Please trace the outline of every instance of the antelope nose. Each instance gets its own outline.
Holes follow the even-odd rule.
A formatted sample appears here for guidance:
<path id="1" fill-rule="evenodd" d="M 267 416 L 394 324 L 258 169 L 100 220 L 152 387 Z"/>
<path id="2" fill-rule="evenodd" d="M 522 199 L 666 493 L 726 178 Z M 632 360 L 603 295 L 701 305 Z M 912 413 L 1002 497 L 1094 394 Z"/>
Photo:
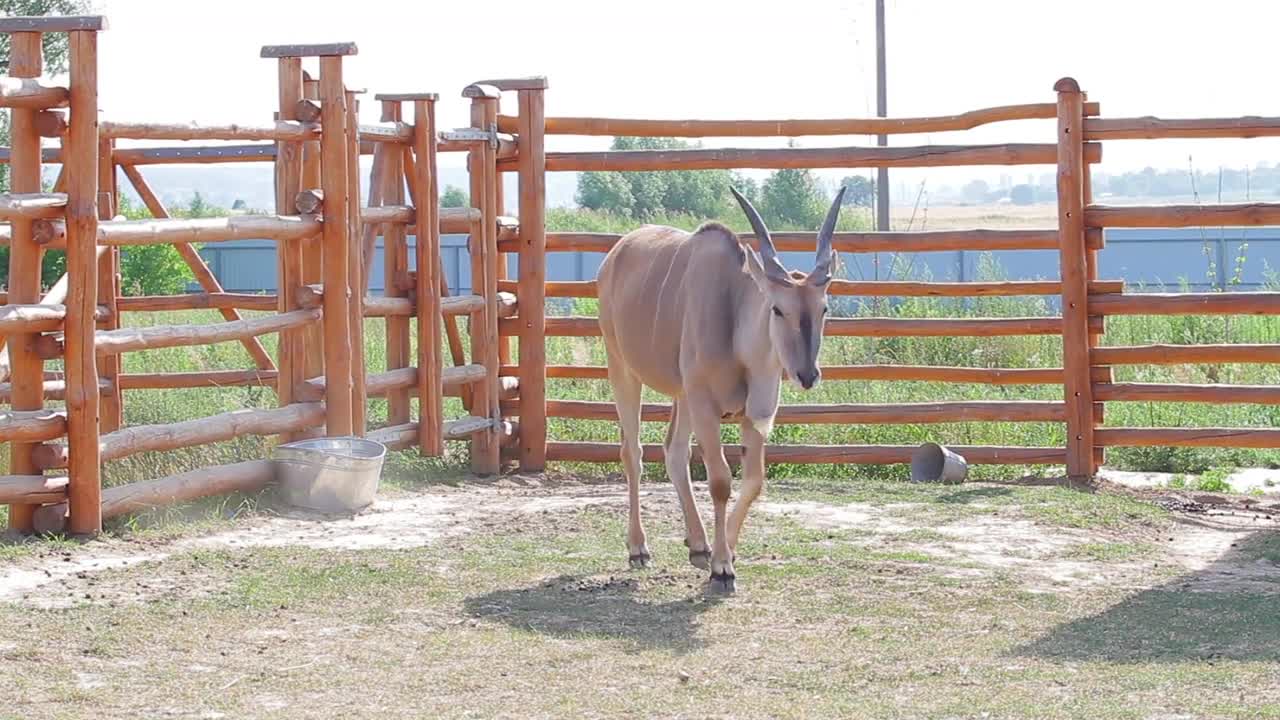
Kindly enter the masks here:
<path id="1" fill-rule="evenodd" d="M 805 390 L 809 390 L 816 385 L 820 377 L 820 371 L 816 368 L 804 370 L 797 373 L 797 379 L 801 385 Z"/>

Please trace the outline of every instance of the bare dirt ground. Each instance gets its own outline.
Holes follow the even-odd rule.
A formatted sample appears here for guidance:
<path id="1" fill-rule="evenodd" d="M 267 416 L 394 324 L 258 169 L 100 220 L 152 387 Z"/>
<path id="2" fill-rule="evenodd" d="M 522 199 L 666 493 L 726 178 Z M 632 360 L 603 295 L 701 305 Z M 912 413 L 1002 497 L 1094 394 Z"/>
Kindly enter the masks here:
<path id="1" fill-rule="evenodd" d="M 267 508 L 202 533 L 114 533 L 92 543 L 23 546 L 0 562 L 0 623 L 15 630 L 0 639 L 0 706 L 23 717 L 671 717 L 1280 717 L 1280 500 L 1113 487 L 1091 494 L 1040 484 L 942 486 L 777 480 L 754 510 L 738 554 L 739 592 L 728 597 L 707 594 L 703 572 L 687 565 L 674 494 L 667 484 L 645 484 L 642 499 L 655 566 L 636 572 L 625 567 L 625 490 L 619 483 L 511 476 L 494 482 L 387 492 L 364 514 L 323 518 Z M 705 518 L 710 508 L 704 485 L 696 488 Z"/>
<path id="2" fill-rule="evenodd" d="M 41 607 L 68 607 L 83 602 L 143 602 L 168 593 L 178 584 L 174 578 L 161 578 L 121 591 L 99 577 L 103 572 L 159 560 L 194 550 L 293 547 L 345 551 L 409 549 L 474 532 L 490 533 L 502 527 L 595 507 L 621 517 L 627 505 L 623 484 L 562 484 L 550 487 L 520 477 L 458 489 L 443 486 L 424 493 L 386 497 L 356 516 L 325 516 L 281 509 L 243 520 L 234 527 L 203 536 L 165 541 L 104 539 L 75 550 L 60 549 L 42 553 L 0 569 L 0 602 L 19 602 Z M 1026 577 L 1029 588 L 1047 592 L 1065 586 L 1126 585 L 1125 579 L 1150 562 L 1144 558 L 1101 565 L 1090 561 L 1087 550 L 1100 540 L 1097 530 L 1049 526 L 1015 514 L 967 515 L 936 524 L 922 537 L 916 513 L 923 507 L 915 503 L 827 502 L 804 500 L 765 502 L 755 504 L 754 512 L 785 517 L 808 529 L 857 531 L 868 546 L 905 537 L 923 552 L 963 562 L 955 573 L 972 576 L 1012 569 Z M 1147 493 L 1193 513 L 1179 513 L 1170 528 L 1151 535 L 1150 540 L 1161 545 L 1167 572 L 1194 574 L 1194 589 L 1260 584 L 1262 590 L 1280 592 L 1280 578 L 1266 562 L 1214 563 L 1241 539 L 1267 526 L 1280 527 L 1280 498 L 1243 502 L 1210 493 Z M 673 517 L 679 514 L 673 489 L 666 485 L 647 485 L 641 499 L 646 512 Z M 702 506 L 705 514 L 710 508 L 704 485 Z M 1211 506 L 1191 498 L 1210 499 Z"/>

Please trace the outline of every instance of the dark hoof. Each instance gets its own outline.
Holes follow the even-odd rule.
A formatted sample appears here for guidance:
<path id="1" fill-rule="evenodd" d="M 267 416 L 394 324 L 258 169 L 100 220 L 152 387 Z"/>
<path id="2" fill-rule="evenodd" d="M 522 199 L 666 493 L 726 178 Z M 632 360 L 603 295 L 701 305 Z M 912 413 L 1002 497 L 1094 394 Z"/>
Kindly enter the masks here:
<path id="1" fill-rule="evenodd" d="M 688 555 L 690 563 L 697 568 L 704 570 L 710 569 L 710 562 L 711 554 L 710 550 L 703 550 L 701 551 L 690 551 Z"/>
<path id="2" fill-rule="evenodd" d="M 714 593 L 725 594 L 731 594 L 735 592 L 735 576 L 730 573 L 712 573 L 709 584 L 709 590 Z"/>
<path id="3" fill-rule="evenodd" d="M 629 560 L 630 566 L 635 569 L 646 568 L 652 558 L 648 552 L 641 552 L 641 553 L 630 555 Z"/>

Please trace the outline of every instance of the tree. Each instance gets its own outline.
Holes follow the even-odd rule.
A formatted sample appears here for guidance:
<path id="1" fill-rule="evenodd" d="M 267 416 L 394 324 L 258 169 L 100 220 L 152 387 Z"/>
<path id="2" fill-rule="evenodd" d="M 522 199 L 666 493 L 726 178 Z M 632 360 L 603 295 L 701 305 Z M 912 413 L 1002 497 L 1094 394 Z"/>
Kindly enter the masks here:
<path id="1" fill-rule="evenodd" d="M 631 186 L 620 172 L 590 172 L 579 175 L 575 200 L 582 207 L 590 210 L 609 211 L 625 215 L 631 215 L 634 205 L 634 199 L 631 193 Z"/>
<path id="2" fill-rule="evenodd" d="M 816 228 L 825 214 L 827 201 L 813 173 L 806 169 L 783 169 L 774 172 L 763 183 L 760 194 L 760 212 L 769 226 L 781 228 L 785 226 L 807 229 Z"/>
<path id="3" fill-rule="evenodd" d="M 187 283 L 195 277 L 174 246 L 167 244 L 153 245 L 128 246 L 121 248 L 121 292 L 127 295 L 159 295 L 178 294 L 185 291 Z M 147 208 L 136 204 L 127 195 L 121 195 L 119 202 L 119 214 L 130 220 L 147 219 L 153 217 Z M 199 211 L 208 214 L 188 216 L 193 217 L 208 217 L 223 209 L 207 205 L 198 194 L 191 204 L 178 214 L 187 214 L 199 198 Z"/>
<path id="4" fill-rule="evenodd" d="M 439 200 L 440 207 L 445 208 L 463 208 L 469 205 L 469 196 L 466 191 L 456 186 L 448 185 L 445 189 Z"/>
<path id="5" fill-rule="evenodd" d="M 977 204 L 985 202 L 990 191 L 987 183 L 980 179 L 975 179 L 964 185 L 961 192 L 966 203 Z"/>
<path id="6" fill-rule="evenodd" d="M 697 218 L 712 218 L 722 215 L 728 208 L 728 188 L 735 178 L 726 170 L 698 171 L 600 172 L 580 174 L 575 198 L 581 207 L 643 219 L 666 213 L 690 215 Z M 610 150 L 621 151 L 654 150 L 676 150 L 694 147 L 685 141 L 674 138 L 649 138 L 615 137 Z"/>
<path id="7" fill-rule="evenodd" d="M 1019 184 L 1012 187 L 1010 191 L 1010 199 L 1013 204 L 1022 206 L 1025 205 L 1030 205 L 1034 203 L 1036 198 L 1036 190 L 1034 186 L 1029 184 Z"/>
<path id="8" fill-rule="evenodd" d="M 869 178 L 862 176 L 848 176 L 841 180 L 840 185 L 846 189 L 842 204 L 846 206 L 861 207 L 870 207 L 874 201 L 875 185 Z"/>

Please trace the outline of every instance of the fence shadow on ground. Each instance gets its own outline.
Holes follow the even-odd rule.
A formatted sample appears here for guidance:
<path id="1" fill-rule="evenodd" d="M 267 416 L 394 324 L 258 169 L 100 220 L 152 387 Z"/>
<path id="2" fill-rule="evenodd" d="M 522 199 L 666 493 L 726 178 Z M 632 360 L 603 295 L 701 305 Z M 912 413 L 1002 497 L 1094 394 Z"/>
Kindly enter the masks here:
<path id="1" fill-rule="evenodd" d="M 1044 636 L 1016 649 L 1013 654 L 1055 660 L 1100 660 L 1118 663 L 1197 662 L 1219 659 L 1241 661 L 1280 661 L 1280 615 L 1275 612 L 1280 599 L 1280 531 L 1260 531 L 1244 537 L 1204 570 L 1179 577 L 1163 585 L 1133 595 L 1099 613 L 1061 625 Z"/>
<path id="2" fill-rule="evenodd" d="M 567 639 L 599 639 L 623 641 L 635 650 L 656 649 L 682 654 L 697 650 L 706 644 L 698 635 L 698 616 L 718 604 L 719 599 L 696 589 L 684 597 L 665 601 L 648 601 L 641 595 L 637 579 L 624 577 L 603 578 L 586 575 L 563 575 L 534 585 L 500 590 L 469 598 L 464 603 L 466 614 L 476 618 L 501 622 L 514 628 Z"/>

